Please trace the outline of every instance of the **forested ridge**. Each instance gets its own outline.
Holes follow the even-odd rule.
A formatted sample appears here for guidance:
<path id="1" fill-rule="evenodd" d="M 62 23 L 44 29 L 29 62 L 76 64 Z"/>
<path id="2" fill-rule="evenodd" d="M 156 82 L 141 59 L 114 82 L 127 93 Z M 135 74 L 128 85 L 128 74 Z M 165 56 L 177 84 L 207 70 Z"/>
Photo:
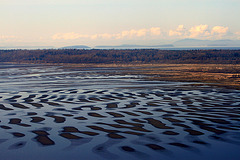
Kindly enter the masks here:
<path id="1" fill-rule="evenodd" d="M 0 50 L 0 62 L 8 62 L 31 63 L 100 63 L 109 64 L 114 63 L 118 64 L 133 63 L 187 63 L 191 64 L 196 63 L 201 63 L 236 64 L 240 64 L 240 50 L 169 50 L 147 49 L 133 49 L 119 50 L 109 49 L 111 50 L 95 49 L 88 50 L 82 49 L 47 49 L 43 50 Z"/>

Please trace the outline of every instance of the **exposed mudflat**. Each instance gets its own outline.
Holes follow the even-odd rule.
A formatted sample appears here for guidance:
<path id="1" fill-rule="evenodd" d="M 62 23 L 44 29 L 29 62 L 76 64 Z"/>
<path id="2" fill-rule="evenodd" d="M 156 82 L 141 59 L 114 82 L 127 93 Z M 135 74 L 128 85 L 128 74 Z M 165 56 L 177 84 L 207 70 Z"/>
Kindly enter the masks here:
<path id="1" fill-rule="evenodd" d="M 30 65 L 15 65 L 5 64 L 0 66 L 0 154 L 2 160 L 29 159 L 56 159 L 60 160 L 71 159 L 122 159 L 127 158 L 136 159 L 193 160 L 211 159 L 236 160 L 240 159 L 240 91 L 236 90 L 210 86 L 206 84 L 197 86 L 189 82 L 144 81 L 146 75 L 136 74 L 130 74 L 131 68 L 127 68 L 128 74 L 122 74 L 124 70 L 120 68 L 69 68 L 58 66 Z"/>

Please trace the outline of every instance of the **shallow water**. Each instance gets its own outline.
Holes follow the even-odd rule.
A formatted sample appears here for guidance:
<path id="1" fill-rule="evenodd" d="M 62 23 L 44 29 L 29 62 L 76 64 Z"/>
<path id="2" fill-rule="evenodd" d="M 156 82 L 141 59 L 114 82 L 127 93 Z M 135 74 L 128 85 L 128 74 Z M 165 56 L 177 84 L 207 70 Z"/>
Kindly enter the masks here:
<path id="1" fill-rule="evenodd" d="M 67 68 L 59 66 L 29 65 L 6 65 L 1 64 L 0 69 L 0 155 L 2 160 L 23 159 L 28 160 L 37 159 L 115 159 L 122 159 L 127 158 L 136 159 L 193 160 L 211 159 L 236 160 L 240 159 L 240 91 L 207 86 L 199 87 L 192 87 L 191 83 L 146 81 L 143 75 L 130 74 L 125 75 L 123 69 L 109 68 Z"/>

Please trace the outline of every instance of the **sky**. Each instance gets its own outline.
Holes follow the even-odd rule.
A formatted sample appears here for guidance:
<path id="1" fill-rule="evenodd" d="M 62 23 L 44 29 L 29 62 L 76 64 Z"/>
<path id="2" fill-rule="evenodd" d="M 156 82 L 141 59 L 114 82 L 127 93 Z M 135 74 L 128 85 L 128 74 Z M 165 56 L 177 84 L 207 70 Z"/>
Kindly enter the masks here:
<path id="1" fill-rule="evenodd" d="M 188 38 L 208 40 L 218 40 L 223 39 L 240 40 L 240 23 L 239 19 L 240 13 L 240 0 L 0 0 L 0 46 L 21 46 L 25 45 L 46 46 L 53 46 L 58 47 L 70 45 L 86 45 L 90 46 L 103 45 L 139 44 L 150 45 L 168 44 L 178 40 Z"/>

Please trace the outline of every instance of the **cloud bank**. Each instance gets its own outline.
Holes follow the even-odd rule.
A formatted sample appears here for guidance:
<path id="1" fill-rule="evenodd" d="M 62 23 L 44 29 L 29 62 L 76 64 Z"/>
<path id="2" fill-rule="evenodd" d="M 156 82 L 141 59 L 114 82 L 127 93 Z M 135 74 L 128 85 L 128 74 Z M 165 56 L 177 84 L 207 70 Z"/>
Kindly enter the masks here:
<path id="1" fill-rule="evenodd" d="M 175 29 L 171 29 L 167 31 L 164 31 L 159 27 L 146 28 L 138 29 L 125 30 L 118 33 L 109 33 L 91 34 L 93 35 L 87 34 L 80 34 L 75 32 L 63 33 L 58 33 L 54 34 L 51 38 L 54 40 L 69 40 L 84 39 L 99 40 L 103 39 L 108 40 L 127 40 L 132 39 L 130 40 L 145 39 L 157 39 L 155 38 L 164 39 L 181 39 L 186 38 L 207 39 L 220 39 L 225 37 L 229 32 L 229 27 L 219 26 L 214 26 L 210 28 L 207 24 L 202 24 L 194 26 L 188 28 L 183 25 L 177 25 L 179 26 Z M 234 35 L 235 37 L 240 34 L 239 33 L 235 33 Z"/>
<path id="2" fill-rule="evenodd" d="M 71 40 L 83 38 L 87 38 L 95 40 L 96 39 L 131 39 L 155 36 L 159 36 L 161 35 L 161 31 L 160 27 L 154 27 L 150 28 L 136 29 L 126 30 L 119 33 L 112 34 L 108 33 L 98 34 L 89 35 L 74 33 L 76 32 L 62 33 L 57 33 L 52 36 L 52 39 L 55 40 L 62 40 L 60 39 L 67 40 Z"/>
<path id="3" fill-rule="evenodd" d="M 170 30 L 169 32 L 169 36 L 181 36 L 185 34 L 185 29 L 183 25 L 179 25 L 176 30 Z"/>
<path id="4" fill-rule="evenodd" d="M 4 35 L 0 35 L 0 39 L 13 39 L 17 37 L 15 36 Z"/>
<path id="5" fill-rule="evenodd" d="M 176 30 L 170 30 L 168 35 L 171 37 L 180 38 L 192 38 L 209 39 L 220 39 L 227 35 L 229 30 L 229 28 L 228 27 L 220 26 L 215 26 L 211 28 L 208 25 L 204 24 L 205 25 L 201 24 L 202 25 L 198 25 L 188 28 L 190 29 L 186 29 L 183 25 L 179 25 Z"/>

